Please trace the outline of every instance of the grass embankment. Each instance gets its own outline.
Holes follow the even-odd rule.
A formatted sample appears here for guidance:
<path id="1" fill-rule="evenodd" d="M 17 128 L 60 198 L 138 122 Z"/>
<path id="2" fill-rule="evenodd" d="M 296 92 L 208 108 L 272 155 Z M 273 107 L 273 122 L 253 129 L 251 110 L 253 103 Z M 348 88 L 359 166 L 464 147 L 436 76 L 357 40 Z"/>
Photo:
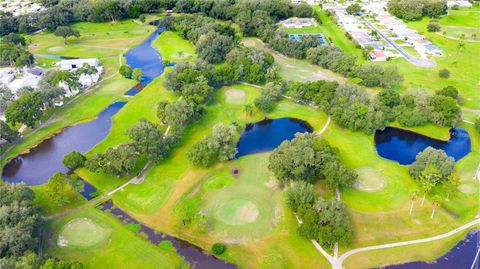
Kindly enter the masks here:
<path id="1" fill-rule="evenodd" d="M 317 65 L 313 65 L 306 60 L 302 60 L 289 57 L 283 55 L 279 53 L 268 48 L 260 39 L 256 38 L 243 38 L 242 42 L 245 46 L 250 47 L 257 48 L 261 48 L 270 53 L 274 56 L 275 60 L 274 65 L 279 69 L 279 73 L 282 78 L 286 80 L 300 81 L 304 82 L 309 81 L 324 80 L 344 82 L 348 79 L 329 70 L 323 68 Z"/>
<path id="2" fill-rule="evenodd" d="M 420 21 L 410 22 L 406 23 L 408 27 L 416 30 L 443 50 L 443 55 L 432 57 L 437 64 L 435 68 L 422 68 L 414 66 L 405 60 L 400 58 L 384 63 L 386 65 L 396 65 L 404 76 L 405 80 L 404 84 L 407 90 L 424 90 L 433 92 L 449 85 L 455 86 L 459 90 L 460 94 L 463 99 L 462 106 L 469 108 L 480 109 L 480 89 L 479 85 L 480 69 L 480 62 L 477 60 L 480 49 L 480 42 L 472 42 L 467 39 L 472 37 L 466 34 L 467 40 L 462 41 L 453 39 L 448 36 L 453 34 L 451 29 L 456 29 L 456 32 L 461 32 L 462 27 L 475 27 L 478 31 L 479 27 L 478 22 L 480 19 L 480 8 L 476 7 L 457 11 L 453 10 L 449 10 L 449 15 L 443 17 L 438 20 L 442 28 L 440 33 L 427 32 L 427 25 L 430 19 L 426 18 Z M 438 71 L 444 68 L 450 70 L 450 78 L 439 78 Z M 446 30 L 446 37 L 441 33 Z M 463 48 L 459 44 L 461 43 L 465 44 Z"/>
<path id="3" fill-rule="evenodd" d="M 195 53 L 195 46 L 187 40 L 182 39 L 180 35 L 176 32 L 170 31 L 164 31 L 153 43 L 153 45 L 158 48 L 163 60 L 170 62 L 189 62 L 194 61 L 197 57 Z"/>
<path id="4" fill-rule="evenodd" d="M 74 260 L 82 262 L 85 268 L 183 268 L 183 259 L 173 251 L 163 249 L 150 243 L 128 228 L 113 217 L 94 208 L 85 208 L 81 210 L 50 222 L 47 230 L 49 234 L 48 247 L 48 253 L 64 260 Z M 64 240 L 59 241 L 59 235 L 62 235 Z M 60 243 L 65 246 L 59 246 Z"/>

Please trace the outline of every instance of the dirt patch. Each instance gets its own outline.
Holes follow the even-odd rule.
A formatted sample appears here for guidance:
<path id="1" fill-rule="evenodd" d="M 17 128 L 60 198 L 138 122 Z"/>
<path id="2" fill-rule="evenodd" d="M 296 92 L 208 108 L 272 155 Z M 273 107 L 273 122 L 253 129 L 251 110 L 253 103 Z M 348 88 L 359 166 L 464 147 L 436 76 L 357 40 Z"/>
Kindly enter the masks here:
<path id="1" fill-rule="evenodd" d="M 229 89 L 225 91 L 226 101 L 227 103 L 232 104 L 243 104 L 245 100 L 245 97 L 246 95 L 244 91 L 239 89 Z"/>
<path id="2" fill-rule="evenodd" d="M 237 213 L 239 218 L 243 220 L 245 224 L 246 223 L 250 223 L 254 222 L 257 218 L 259 213 L 258 208 L 252 203 L 248 203 L 238 209 Z"/>

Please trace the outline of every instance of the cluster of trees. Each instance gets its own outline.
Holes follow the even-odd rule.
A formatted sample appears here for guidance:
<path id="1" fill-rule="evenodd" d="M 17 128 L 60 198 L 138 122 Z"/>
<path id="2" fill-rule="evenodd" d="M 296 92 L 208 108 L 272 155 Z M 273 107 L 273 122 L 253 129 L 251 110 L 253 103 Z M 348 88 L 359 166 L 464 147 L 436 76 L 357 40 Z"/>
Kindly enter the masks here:
<path id="1" fill-rule="evenodd" d="M 353 130 L 359 130 L 369 134 L 378 129 L 383 129 L 389 122 L 397 120 L 404 127 L 422 126 L 430 122 L 440 126 L 454 127 L 461 121 L 461 110 L 457 103 L 458 91 L 454 86 L 448 86 L 438 91 L 433 96 L 423 92 L 409 93 L 402 96 L 396 91 L 392 89 L 384 89 L 372 98 L 362 89 L 356 85 L 350 84 L 340 85 L 336 82 L 316 81 L 303 83 L 299 82 L 289 83 L 286 87 L 286 94 L 295 100 L 300 102 L 314 104 L 331 116 L 341 126 Z"/>
<path id="2" fill-rule="evenodd" d="M 203 167 L 209 167 L 219 161 L 225 161 L 233 158 L 237 152 L 237 147 L 236 147 L 238 135 L 236 127 L 233 125 L 227 125 L 220 123 L 213 127 L 213 131 L 211 135 L 206 137 L 194 145 L 187 155 L 188 159 L 196 166 Z"/>
<path id="3" fill-rule="evenodd" d="M 57 173 L 50 178 L 46 185 L 45 191 L 46 195 L 51 203 L 58 206 L 63 206 L 68 204 L 79 198 L 78 192 L 83 191 L 84 186 L 82 181 L 78 177 L 74 175 L 69 175 L 62 173 Z"/>
<path id="4" fill-rule="evenodd" d="M 141 81 L 144 75 L 142 70 L 140 68 L 136 68 L 132 69 L 129 65 L 121 65 L 119 69 L 119 72 L 123 77 L 128 78 L 139 81 Z"/>
<path id="5" fill-rule="evenodd" d="M 447 196 L 446 199 L 448 199 L 450 194 L 458 188 L 459 183 L 458 178 L 454 176 L 455 170 L 455 162 L 453 158 L 448 156 L 443 150 L 438 150 L 428 146 L 424 151 L 420 152 L 416 157 L 416 161 L 409 166 L 409 174 L 420 184 L 423 194 L 421 205 L 423 205 L 427 194 L 435 187 L 440 185 L 446 189 Z M 433 197 L 433 203 L 434 207 L 432 213 L 431 218 L 433 218 L 436 208 L 440 205 L 440 201 L 439 197 Z M 410 214 L 412 213 L 414 202 L 418 196 L 414 192 L 411 197 L 412 202 L 410 210 Z"/>
<path id="6" fill-rule="evenodd" d="M 98 71 L 95 67 L 85 64 L 74 72 L 66 71 L 59 71 L 53 70 L 49 71 L 43 76 L 35 90 L 30 87 L 23 87 L 17 91 L 17 99 L 13 101 L 14 95 L 7 87 L 0 87 L 0 110 L 7 108 L 5 112 L 6 121 L 12 124 L 21 123 L 32 128 L 44 117 L 46 110 L 54 108 L 55 103 L 63 101 L 67 95 L 65 88 L 60 86 L 63 84 L 72 95 L 78 91 L 82 91 L 82 86 L 79 82 L 79 78 L 81 74 L 92 75 L 97 73 Z"/>
<path id="7" fill-rule="evenodd" d="M 344 188 L 351 187 L 356 180 L 357 174 L 352 170 L 342 164 L 338 155 L 338 149 L 332 146 L 324 139 L 314 134 L 297 134 L 293 140 L 289 141 L 285 141 L 276 149 L 270 154 L 268 167 L 273 172 L 277 179 L 283 182 L 294 181 L 302 181 L 312 183 L 320 179 L 324 179 L 327 187 L 332 190 L 336 190 L 336 188 Z"/>
<path id="8" fill-rule="evenodd" d="M 30 66 L 33 64 L 34 60 L 33 56 L 28 50 L 25 38 L 19 35 L 14 33 L 10 33 L 2 38 L 0 42 L 0 66 L 6 66 L 17 67 Z"/>
<path id="9" fill-rule="evenodd" d="M 10 13 L 0 13 L 0 36 L 6 35 L 10 33 L 28 33 L 38 29 L 45 28 L 50 31 L 55 31 L 56 27 L 67 25 L 70 23 L 83 21 L 96 22 L 115 21 L 130 18 L 139 18 L 142 13 L 148 13 L 157 12 L 162 9 L 172 9 L 175 5 L 176 0 L 124 0 L 100 1 L 76 0 L 69 0 L 65 1 L 52 1 L 46 5 L 49 8 L 42 12 L 19 16 L 14 16 Z"/>
<path id="10" fill-rule="evenodd" d="M 391 87 L 397 85 L 401 85 L 403 81 L 403 77 L 395 66 L 391 66 L 383 67 L 376 64 L 372 64 L 363 66 L 356 63 L 356 58 L 343 52 L 340 48 L 333 46 L 317 46 L 319 47 L 312 48 L 307 51 L 306 56 L 307 60 L 312 63 L 342 74 L 351 77 L 355 77 L 361 79 L 360 83 L 366 86 L 371 87 L 377 86 L 384 87 Z"/>
<path id="11" fill-rule="evenodd" d="M 58 261 L 54 259 L 43 259 L 34 254 L 38 245 L 38 229 L 42 224 L 42 220 L 39 212 L 39 208 L 34 203 L 35 196 L 33 191 L 24 184 L 20 184 L 0 184 L 0 207 L 2 212 L 0 216 L 0 268 L 10 269 L 23 268 L 57 269 L 57 268 L 68 269 L 79 269 L 83 268 L 82 264 L 77 262 L 70 262 Z"/>
<path id="12" fill-rule="evenodd" d="M 19 133 L 11 128 L 10 127 L 8 124 L 1 120 L 0 121 L 0 140 L 3 139 L 10 143 L 14 142 L 19 136 Z"/>
<path id="13" fill-rule="evenodd" d="M 436 18 L 447 13 L 447 0 L 393 0 L 388 2 L 387 8 L 390 13 L 395 16 L 402 19 L 411 21 L 420 19 L 425 16 Z"/>
<path id="14" fill-rule="evenodd" d="M 287 191 L 287 204 L 297 215 L 297 217 L 302 221 L 298 229 L 299 234 L 308 239 L 312 239 L 316 240 L 323 246 L 329 248 L 333 247 L 336 242 L 342 245 L 346 245 L 350 244 L 353 238 L 353 228 L 345 206 L 342 202 L 334 199 L 330 200 L 326 200 L 318 196 L 311 183 L 301 181 L 290 183 L 290 186 Z"/>
<path id="15" fill-rule="evenodd" d="M 256 108 L 264 113 L 264 114 L 272 111 L 275 107 L 275 103 L 282 98 L 284 93 L 286 89 L 286 84 L 284 83 L 270 83 L 263 88 L 262 91 L 259 97 L 258 97 L 254 100 L 254 104 Z"/>

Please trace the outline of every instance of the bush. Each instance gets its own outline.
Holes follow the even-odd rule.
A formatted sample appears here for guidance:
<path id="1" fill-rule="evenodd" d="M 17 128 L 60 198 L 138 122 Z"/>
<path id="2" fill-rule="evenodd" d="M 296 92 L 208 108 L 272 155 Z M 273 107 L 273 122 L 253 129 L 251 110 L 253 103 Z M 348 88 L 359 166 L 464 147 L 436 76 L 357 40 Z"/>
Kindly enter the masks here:
<path id="1" fill-rule="evenodd" d="M 440 78 L 449 78 L 450 76 L 450 71 L 448 69 L 444 68 L 444 69 L 439 70 L 439 73 L 438 74 Z"/>
<path id="2" fill-rule="evenodd" d="M 119 73 L 126 78 L 130 78 L 132 75 L 132 68 L 130 66 L 126 65 L 122 65 L 119 70 Z"/>
<path id="3" fill-rule="evenodd" d="M 436 21 L 433 20 L 428 23 L 427 28 L 428 32 L 439 32 L 441 29 L 440 24 Z"/>
<path id="4" fill-rule="evenodd" d="M 73 170 L 84 166 L 86 159 L 80 152 L 79 152 L 74 151 L 64 156 L 63 163 L 68 169 Z"/>
<path id="5" fill-rule="evenodd" d="M 211 247 L 212 252 L 216 255 L 220 255 L 224 253 L 227 249 L 227 246 L 225 244 L 219 243 L 214 243 L 216 244 L 212 245 L 212 249 Z"/>

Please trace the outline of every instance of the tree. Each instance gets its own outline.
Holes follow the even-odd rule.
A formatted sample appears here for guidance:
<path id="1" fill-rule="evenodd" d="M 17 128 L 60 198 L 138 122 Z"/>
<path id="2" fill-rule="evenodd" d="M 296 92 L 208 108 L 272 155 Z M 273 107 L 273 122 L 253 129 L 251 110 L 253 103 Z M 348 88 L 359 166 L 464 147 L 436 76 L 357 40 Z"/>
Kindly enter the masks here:
<path id="1" fill-rule="evenodd" d="M 8 103 L 12 100 L 14 96 L 12 92 L 8 87 L 4 86 L 0 86 L 0 111 L 4 111 L 7 107 Z"/>
<path id="2" fill-rule="evenodd" d="M 71 94 L 73 94 L 73 91 L 77 90 L 82 86 L 79 81 L 79 74 L 75 72 L 71 72 L 67 70 L 63 70 L 65 71 L 60 71 L 56 72 L 52 80 L 52 84 L 56 86 L 59 84 L 57 83 L 63 82 L 67 87 Z"/>
<path id="3" fill-rule="evenodd" d="M 432 198 L 432 202 L 433 208 L 432 213 L 430 218 L 433 219 L 435 212 L 438 206 L 440 206 L 440 200 L 441 200 L 439 196 L 435 196 Z"/>
<path id="4" fill-rule="evenodd" d="M 444 68 L 445 69 L 440 69 L 438 73 L 439 77 L 442 78 L 449 78 L 450 76 L 450 71 L 448 69 Z"/>
<path id="5" fill-rule="evenodd" d="M 212 135 L 205 138 L 193 146 L 193 148 L 188 152 L 187 156 L 194 165 L 201 167 L 208 167 L 219 161 L 225 161 L 234 157 L 237 152 L 236 143 L 237 145 L 237 132 L 234 125 L 227 125 L 220 123 L 215 125 L 213 129 Z"/>
<path id="6" fill-rule="evenodd" d="M 457 89 L 453 86 L 447 86 L 441 89 L 442 90 L 438 90 L 437 89 L 436 94 L 439 95 L 450 97 L 454 99 L 455 100 L 459 99 L 458 98 L 459 93 Z"/>
<path id="7" fill-rule="evenodd" d="M 119 73 L 126 78 L 128 78 L 132 77 L 132 68 L 130 66 L 126 65 L 122 65 L 119 70 Z"/>
<path id="8" fill-rule="evenodd" d="M 15 100 L 10 104 L 5 112 L 5 116 L 8 123 L 14 125 L 17 123 L 23 123 L 29 127 L 33 128 L 36 124 L 44 115 L 43 109 L 44 105 L 43 100 L 41 93 L 37 92 L 26 92 L 21 94 L 19 98 Z"/>
<path id="9" fill-rule="evenodd" d="M 188 122 L 193 121 L 196 113 L 195 108 L 192 104 L 187 102 L 182 96 L 174 103 L 170 103 L 160 102 L 157 108 L 157 115 L 160 120 L 173 128 L 180 128 L 187 124 Z"/>
<path id="10" fill-rule="evenodd" d="M 414 178 L 418 180 L 422 178 L 426 178 L 435 183 L 439 182 L 443 182 L 449 179 L 455 170 L 455 163 L 453 158 L 448 156 L 443 150 L 439 149 L 438 150 L 431 147 L 427 147 L 426 149 L 419 153 L 416 157 L 416 161 L 410 165 L 409 170 L 410 175 Z"/>
<path id="11" fill-rule="evenodd" d="M 57 173 L 51 177 L 46 185 L 45 193 L 48 197 L 50 202 L 58 206 L 63 206 L 71 202 L 78 197 L 76 194 L 83 189 L 83 183 L 79 180 L 71 177 L 63 173 Z"/>
<path id="12" fill-rule="evenodd" d="M 453 98 L 445 96 L 439 95 L 434 95 L 428 99 L 428 104 L 431 110 L 430 115 L 430 120 L 434 123 L 438 125 L 443 126 L 455 127 L 461 120 L 461 110 L 456 102 Z"/>
<path id="13" fill-rule="evenodd" d="M 312 17 L 313 11 L 312 7 L 309 4 L 302 2 L 301 3 L 293 5 L 292 12 L 294 17 L 307 18 L 308 18 Z"/>
<path id="14" fill-rule="evenodd" d="M 143 77 L 143 73 L 141 69 L 139 68 L 134 68 L 131 76 L 133 80 L 141 81 Z"/>
<path id="15" fill-rule="evenodd" d="M 213 244 L 211 249 L 214 254 L 216 255 L 220 255 L 224 253 L 227 249 L 227 246 L 224 244 L 220 243 L 216 243 L 214 244 Z"/>
<path id="16" fill-rule="evenodd" d="M 19 133 L 16 131 L 10 128 L 4 121 L 0 120 L 0 139 L 4 139 L 10 143 L 14 142 L 19 136 Z"/>
<path id="17" fill-rule="evenodd" d="M 275 102 L 270 97 L 261 95 L 254 100 L 255 107 L 261 111 L 265 114 L 269 112 L 273 111 L 273 110 L 275 106 Z"/>
<path id="18" fill-rule="evenodd" d="M 170 147 L 168 140 L 165 139 L 164 134 L 156 125 L 150 122 L 145 119 L 141 119 L 140 121 L 129 129 L 128 129 L 127 133 L 132 141 L 134 147 L 139 153 L 145 155 L 149 159 L 154 161 L 158 161 L 162 160 L 169 151 Z"/>
<path id="19" fill-rule="evenodd" d="M 349 5 L 346 10 L 347 13 L 351 15 L 353 15 L 361 12 L 361 7 L 358 3 L 354 3 L 354 4 Z"/>
<path id="20" fill-rule="evenodd" d="M 202 35 L 196 44 L 196 51 L 200 58 L 204 59 L 210 63 L 219 63 L 225 60 L 225 57 L 232 47 L 233 45 L 233 40 L 231 37 L 220 34 L 214 31 L 210 31 L 204 35 Z"/>
<path id="21" fill-rule="evenodd" d="M 140 154 L 138 153 L 133 145 L 128 143 L 124 143 L 115 148 L 110 148 L 104 153 L 95 153 L 92 157 L 87 159 L 85 166 L 91 171 L 96 172 L 102 172 L 108 174 L 119 176 L 133 172 Z"/>
<path id="22" fill-rule="evenodd" d="M 429 193 L 432 189 L 434 187 L 435 183 L 429 180 L 428 177 L 424 177 L 422 176 L 419 180 L 423 193 L 422 201 L 421 202 L 421 206 L 423 206 L 427 193 Z M 422 173 L 425 174 L 427 173 Z"/>
<path id="23" fill-rule="evenodd" d="M 76 169 L 84 166 L 86 159 L 80 152 L 74 151 L 73 151 L 64 156 L 63 163 L 68 169 L 72 170 L 72 171 Z"/>
<path id="24" fill-rule="evenodd" d="M 54 34 L 56 36 L 63 37 L 65 46 L 67 43 L 67 38 L 73 36 L 78 38 L 79 36 L 80 38 L 80 32 L 68 26 L 58 26 L 55 31 Z"/>
<path id="25" fill-rule="evenodd" d="M 90 85 L 94 84 L 93 83 L 93 75 L 97 74 L 98 72 L 97 68 L 94 66 L 90 65 L 86 63 L 85 63 L 77 70 L 77 74 L 79 75 L 84 74 L 84 75 L 88 75 L 90 79 Z"/>
<path id="26" fill-rule="evenodd" d="M 411 204 L 409 212 L 409 215 L 413 215 L 412 214 L 415 202 L 418 198 L 418 193 L 417 191 L 413 191 L 410 195 Z"/>
<path id="27" fill-rule="evenodd" d="M 35 204 L 35 193 L 24 184 L 0 184 L 0 206 L 1 210 L 0 219 L 0 232 L 1 236 L 0 243 L 0 262 L 5 258 L 13 257 L 13 258 L 22 256 L 28 251 L 33 251 L 38 244 L 38 228 L 41 223 L 41 218 L 38 207 Z"/>
<path id="28" fill-rule="evenodd" d="M 251 104 L 248 104 L 244 105 L 244 111 L 247 116 L 251 116 L 253 113 L 253 106 Z"/>
<path id="29" fill-rule="evenodd" d="M 292 182 L 286 193 L 287 199 L 287 204 L 292 211 L 297 212 L 299 208 L 310 207 L 314 205 L 316 201 L 318 196 L 316 192 L 313 187 L 313 185 L 303 181 L 296 182 Z"/>
<path id="30" fill-rule="evenodd" d="M 432 20 L 427 24 L 427 28 L 428 32 L 439 32 L 441 29 L 440 25 L 437 20 Z"/>

